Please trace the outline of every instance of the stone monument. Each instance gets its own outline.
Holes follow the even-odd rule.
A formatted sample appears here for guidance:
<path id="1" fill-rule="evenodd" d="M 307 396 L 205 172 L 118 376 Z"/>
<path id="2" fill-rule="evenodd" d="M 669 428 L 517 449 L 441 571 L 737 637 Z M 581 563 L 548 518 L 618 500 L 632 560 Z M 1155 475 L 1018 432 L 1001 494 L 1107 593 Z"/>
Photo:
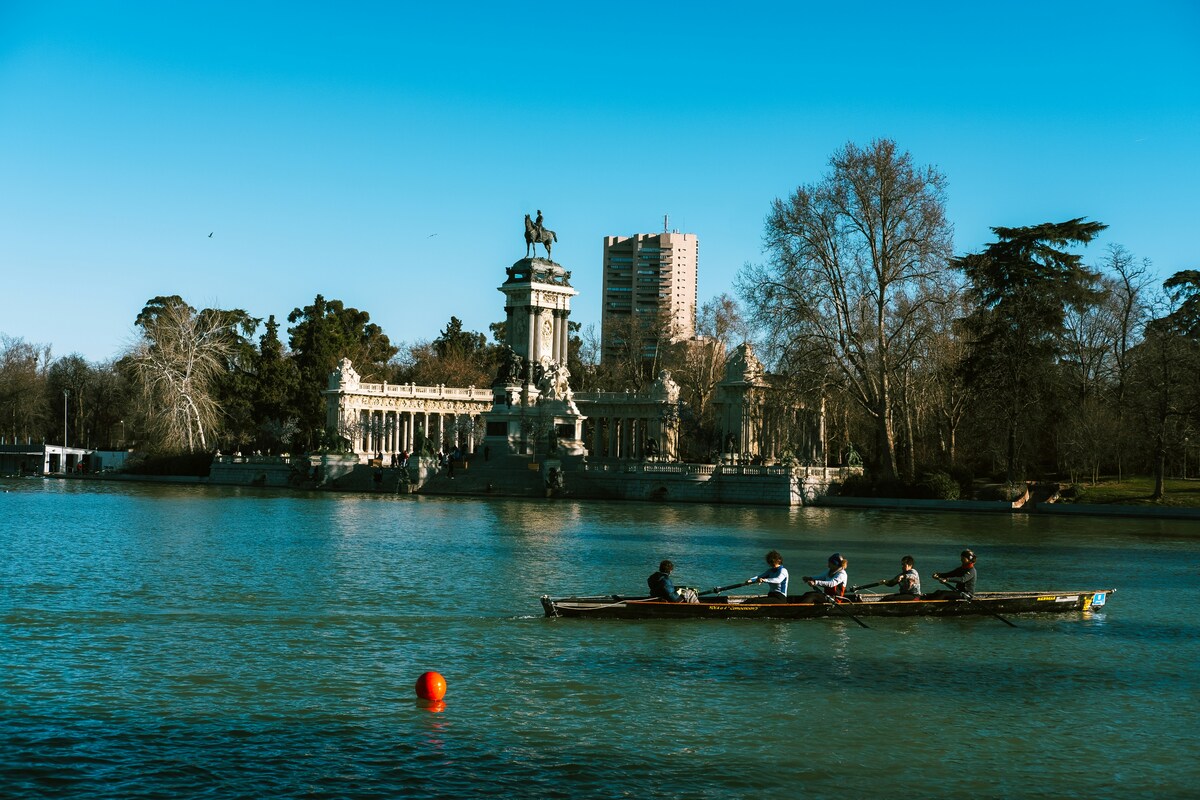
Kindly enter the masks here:
<path id="1" fill-rule="evenodd" d="M 506 281 L 498 288 L 506 297 L 506 338 L 504 354 L 493 384 L 494 407 L 485 414 L 486 427 L 485 444 L 493 454 L 531 455 L 537 461 L 587 454 L 582 441 L 582 417 L 575 403 L 569 383 L 568 354 L 570 299 L 578 292 L 569 284 L 570 273 L 552 260 L 535 257 L 521 258 L 506 270 Z M 540 211 L 535 225 L 526 214 L 526 244 L 544 243 L 549 256 L 549 241 L 556 241 L 555 233 L 542 228 Z"/>

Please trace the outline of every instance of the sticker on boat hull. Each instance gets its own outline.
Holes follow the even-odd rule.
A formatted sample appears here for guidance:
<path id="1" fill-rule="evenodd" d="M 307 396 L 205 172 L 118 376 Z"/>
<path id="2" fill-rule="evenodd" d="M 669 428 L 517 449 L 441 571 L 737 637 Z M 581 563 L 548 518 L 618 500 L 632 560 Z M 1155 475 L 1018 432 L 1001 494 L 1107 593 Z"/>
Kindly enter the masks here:
<path id="1" fill-rule="evenodd" d="M 1064 596 L 1055 598 L 1054 602 L 1059 603 L 1073 603 L 1078 602 L 1080 596 L 1077 595 L 1073 596 Z"/>
<path id="2" fill-rule="evenodd" d="M 1094 607 L 1101 607 L 1105 605 L 1106 601 L 1106 593 L 1102 592 L 1096 592 L 1091 599 L 1091 605 Z"/>

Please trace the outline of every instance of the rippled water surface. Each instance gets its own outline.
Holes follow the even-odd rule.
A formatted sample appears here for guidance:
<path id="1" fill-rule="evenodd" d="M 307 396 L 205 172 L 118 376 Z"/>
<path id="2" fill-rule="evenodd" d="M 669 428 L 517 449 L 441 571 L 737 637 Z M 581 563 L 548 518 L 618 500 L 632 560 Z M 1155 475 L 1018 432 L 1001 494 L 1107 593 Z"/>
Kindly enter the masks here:
<path id="1" fill-rule="evenodd" d="M 289 494 L 231 489 L 21 480 L 0 485 L 0 795 L 7 797 L 577 797 L 1063 797 L 1200 796 L 1200 748 L 1194 734 L 1200 664 L 1195 600 L 1200 567 L 1200 525 L 1195 522 L 914 514 L 828 510 Z M 852 583 L 892 575 L 900 555 L 912 553 L 923 576 L 952 567 L 963 545 L 979 552 L 980 590 L 1118 588 L 1103 613 L 1019 618 L 1017 631 L 992 618 L 871 620 L 867 631 L 848 620 L 628 622 L 544 619 L 539 594 L 639 592 L 661 558 L 675 560 L 678 582 L 707 588 L 758 573 L 766 549 L 779 548 L 794 576 L 818 571 L 834 549 L 849 557 Z M 434 713 L 414 702 L 414 680 L 433 668 L 450 684 L 444 712 Z"/>

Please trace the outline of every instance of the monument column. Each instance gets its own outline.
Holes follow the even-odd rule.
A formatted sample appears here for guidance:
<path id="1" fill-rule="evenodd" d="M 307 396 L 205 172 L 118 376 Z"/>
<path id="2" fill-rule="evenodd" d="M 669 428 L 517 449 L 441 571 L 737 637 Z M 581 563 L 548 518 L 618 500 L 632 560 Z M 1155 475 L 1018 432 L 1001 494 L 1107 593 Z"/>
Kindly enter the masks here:
<path id="1" fill-rule="evenodd" d="M 537 359 L 536 355 L 537 351 L 537 326 L 536 308 L 531 304 L 528 308 L 528 336 L 527 357 L 529 369 L 527 380 L 531 382 L 533 373 L 532 368 Z"/>
<path id="2" fill-rule="evenodd" d="M 569 327 L 568 318 L 565 313 L 561 313 L 559 320 L 559 327 L 557 332 L 560 338 L 560 344 L 559 349 L 560 355 L 559 359 L 562 364 L 566 365 L 569 359 Z"/>
<path id="3" fill-rule="evenodd" d="M 559 313 L 558 309 L 551 309 L 551 319 L 552 323 L 551 328 L 550 357 L 554 362 L 559 362 Z"/>

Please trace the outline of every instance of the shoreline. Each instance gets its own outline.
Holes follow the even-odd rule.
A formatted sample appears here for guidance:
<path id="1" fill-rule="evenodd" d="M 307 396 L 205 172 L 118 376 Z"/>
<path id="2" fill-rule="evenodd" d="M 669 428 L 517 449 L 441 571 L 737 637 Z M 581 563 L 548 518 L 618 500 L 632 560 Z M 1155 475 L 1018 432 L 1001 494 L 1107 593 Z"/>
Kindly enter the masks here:
<path id="1" fill-rule="evenodd" d="M 940 500 L 926 500 L 899 498 L 862 498 L 821 496 L 806 505 L 821 508 L 840 508 L 866 510 L 944 512 L 997 514 L 1032 514 L 1039 515 L 1117 517 L 1180 520 L 1200 520 L 1200 507 L 1159 507 L 1111 504 L 1040 503 L 1017 507 L 1002 501 Z M 177 484 L 210 486 L 248 486 L 244 483 L 213 482 L 210 476 L 163 476 L 111 473 L 90 475 L 75 475 L 53 474 L 40 477 L 67 480 Z M 342 492 L 364 494 L 379 494 L 372 490 L 333 488 L 308 488 L 268 485 L 250 486 L 254 488 L 300 492 Z M 455 496 L 501 497 L 494 493 L 473 495 L 464 493 Z M 627 500 L 623 502 L 648 502 L 643 500 Z M 679 503 L 686 506 L 694 503 Z M 431 496 L 439 493 L 429 492 Z"/>
<path id="2" fill-rule="evenodd" d="M 815 499 L 813 506 L 826 507 L 908 511 L 1002 513 L 1014 514 L 1151 518 L 1162 519 L 1200 520 L 1200 507 L 1159 507 L 1111 504 L 1031 503 L 1017 507 L 1002 501 L 926 500 L 899 498 L 859 498 L 824 496 Z"/>

